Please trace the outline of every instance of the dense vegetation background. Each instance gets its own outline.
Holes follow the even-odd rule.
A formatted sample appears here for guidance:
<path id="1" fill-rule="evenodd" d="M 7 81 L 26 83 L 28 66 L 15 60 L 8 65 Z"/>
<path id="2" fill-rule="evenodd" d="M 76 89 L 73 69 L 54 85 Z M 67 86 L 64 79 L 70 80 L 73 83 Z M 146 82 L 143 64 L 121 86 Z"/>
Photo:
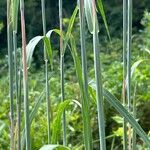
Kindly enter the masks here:
<path id="1" fill-rule="evenodd" d="M 100 22 L 100 40 L 102 55 L 103 77 L 104 86 L 106 87 L 120 99 L 122 94 L 122 20 L 122 0 L 104 0 L 104 4 L 109 27 L 111 36 L 111 43 L 108 39 L 106 31 L 101 18 L 99 18 Z M 6 5 L 6 1 L 0 1 L 0 149 L 4 150 L 9 149 L 8 145 L 9 141 L 9 114 L 8 79 L 7 74 L 8 70 L 7 59 L 7 46 Z M 138 60 L 146 58 L 146 59 L 150 58 L 150 54 L 144 50 L 150 50 L 150 5 L 149 0 L 137 0 L 133 2 L 133 35 L 132 58 L 132 64 Z M 148 134 L 150 130 L 150 62 L 141 64 L 136 70 L 136 72 L 133 76 L 132 81 L 132 86 L 137 88 L 132 90 L 132 99 L 137 99 L 137 110 L 138 108 L 137 117 L 141 125 Z M 39 46 L 35 52 L 32 68 L 29 72 L 30 80 L 29 90 L 31 104 L 30 109 L 33 109 L 34 104 L 44 87 L 43 58 L 43 49 Z M 25 0 L 25 13 L 26 23 L 27 41 L 28 41 L 35 36 L 42 35 L 43 29 L 42 30 L 41 9 L 40 0 Z M 106 125 L 106 135 L 108 136 L 112 135 L 112 137 L 108 137 L 107 142 L 111 147 L 112 138 L 116 137 L 114 142 L 118 143 L 118 149 L 123 147 L 120 141 L 122 141 L 122 134 L 121 119 L 118 115 L 111 107 L 112 106 L 105 105 Z M 60 100 L 60 93 L 59 76 L 58 72 L 59 68 L 59 43 L 58 39 L 54 34 L 52 43 L 54 51 L 55 65 L 54 71 L 50 72 L 51 88 L 51 96 L 54 112 L 57 110 L 57 104 Z M 76 80 L 72 57 L 68 51 L 65 60 L 65 91 L 67 99 L 80 99 L 78 85 Z M 45 103 L 43 103 L 38 113 L 41 117 L 36 117 L 33 123 L 31 131 L 32 137 L 32 149 L 38 149 L 43 144 L 45 143 L 46 135 L 46 127 L 45 123 L 46 119 L 42 108 L 45 108 Z M 68 136 L 68 141 L 74 145 L 81 144 L 82 132 L 82 128 L 80 112 L 73 108 L 75 114 L 67 118 L 68 124 L 69 122 L 68 131 L 72 133 Z M 47 30 L 59 27 L 58 10 L 58 2 L 53 0 L 46 2 Z M 66 29 L 71 15 L 76 4 L 76 1 L 64 0 L 63 3 L 63 18 L 64 29 Z M 94 78 L 93 58 L 92 49 L 92 45 L 89 41 L 87 45 L 88 60 L 90 65 L 88 67 L 90 79 Z M 92 104 L 91 109 L 94 111 L 91 111 L 93 130 L 93 136 L 96 141 L 98 137 L 97 132 L 98 128 L 97 125 L 96 113 L 94 110 L 96 106 Z M 79 25 L 76 23 L 73 31 L 76 39 L 79 39 Z M 19 46 L 21 46 L 20 24 L 19 26 L 18 39 Z M 87 41 L 92 38 L 87 30 Z M 73 113 L 68 110 L 68 117 Z M 141 142 L 139 138 L 139 143 Z"/>

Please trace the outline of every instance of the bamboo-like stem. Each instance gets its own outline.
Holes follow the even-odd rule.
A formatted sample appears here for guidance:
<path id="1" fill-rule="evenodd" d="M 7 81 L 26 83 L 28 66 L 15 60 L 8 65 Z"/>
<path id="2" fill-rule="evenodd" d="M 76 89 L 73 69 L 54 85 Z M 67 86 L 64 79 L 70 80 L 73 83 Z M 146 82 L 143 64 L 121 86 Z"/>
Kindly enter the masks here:
<path id="1" fill-rule="evenodd" d="M 127 44 L 127 0 L 123 0 L 123 104 L 125 107 L 126 103 L 126 60 Z M 123 118 L 123 150 L 127 150 L 127 124 L 125 120 L 125 118 Z"/>
<path id="2" fill-rule="evenodd" d="M 47 110 L 47 119 L 48 133 L 48 144 L 50 144 L 51 135 L 50 128 L 50 103 L 49 90 L 48 75 L 48 62 L 47 55 L 45 47 L 45 43 L 44 46 L 44 54 L 45 68 L 45 79 L 46 93 Z M 42 10 L 42 16 L 43 30 L 43 35 L 46 36 L 46 21 L 45 6 L 45 0 L 41 0 Z"/>
<path id="3" fill-rule="evenodd" d="M 23 69 L 23 79 L 24 95 L 24 103 L 25 119 L 25 130 L 26 146 L 26 150 L 30 150 L 30 130 L 29 115 L 29 107 L 28 92 L 28 71 L 27 67 L 26 52 L 26 39 L 25 24 L 24 9 L 24 0 L 20 0 L 20 4 L 21 20 L 21 29 L 22 33 L 21 31 L 22 35 L 22 53 Z"/>
<path id="4" fill-rule="evenodd" d="M 128 108 L 129 112 L 131 112 L 131 105 L 132 107 L 131 100 L 131 56 L 132 40 L 132 0 L 128 0 L 128 22 L 127 37 L 127 84 L 128 82 L 127 88 L 127 92 Z M 128 149 L 131 150 L 131 126 L 130 124 L 128 129 L 129 131 L 128 141 L 129 139 L 129 145 Z"/>
<path id="5" fill-rule="evenodd" d="M 14 61 L 15 75 L 15 85 L 16 95 L 17 109 L 17 149 L 20 150 L 21 148 L 21 132 L 20 128 L 21 130 L 20 124 L 21 126 L 20 117 L 20 110 L 21 112 L 20 108 L 21 110 L 20 103 L 19 94 L 18 79 L 18 72 L 17 57 L 17 35 L 16 31 L 13 31 L 13 40 L 14 54 Z"/>
<path id="6" fill-rule="evenodd" d="M 94 56 L 94 67 L 95 71 L 96 85 L 96 93 L 97 103 L 98 119 L 99 128 L 100 144 L 100 149 L 102 150 L 106 150 L 106 146 L 105 133 L 105 124 L 104 115 L 103 100 L 103 96 L 102 77 L 101 70 L 100 57 L 99 42 L 98 31 L 97 27 L 96 22 L 97 17 L 96 12 L 95 0 L 93 0 L 93 40 Z"/>
<path id="7" fill-rule="evenodd" d="M 14 91 L 13 86 L 13 50 L 12 52 L 13 48 L 12 34 L 13 35 L 12 25 L 10 13 L 11 11 L 10 12 L 11 6 L 11 1 L 9 0 L 7 0 L 7 35 L 8 51 L 8 56 L 9 72 L 9 87 L 10 93 L 9 91 L 10 99 L 10 120 L 11 124 L 10 135 L 10 149 L 13 150 L 14 150 L 14 102 L 13 89 Z"/>
<path id="8" fill-rule="evenodd" d="M 21 70 L 19 70 L 18 73 L 18 94 L 17 109 L 17 119 L 18 133 L 18 142 L 17 146 L 18 150 L 21 150 Z"/>
<path id="9" fill-rule="evenodd" d="M 60 38 L 60 68 L 61 84 L 61 101 L 64 101 L 65 100 L 64 85 L 64 61 L 63 46 L 63 24 L 62 20 L 63 22 L 62 18 L 63 20 L 62 11 L 62 0 L 59 0 L 59 14 L 60 30 L 61 33 Z M 67 145 L 66 125 L 66 114 L 64 110 L 63 115 L 63 122 L 62 120 L 63 128 L 63 145 Z"/>
<path id="10" fill-rule="evenodd" d="M 82 65 L 82 73 L 83 83 L 83 87 L 85 95 L 85 100 L 84 98 L 82 102 L 83 108 L 82 106 L 83 111 L 83 117 L 86 118 L 86 122 L 83 122 L 84 130 L 84 137 L 85 149 L 88 150 L 94 149 L 92 147 L 92 137 L 90 124 L 90 120 L 89 115 L 86 114 L 90 112 L 89 109 L 89 97 L 88 90 L 87 86 L 88 88 L 88 84 L 87 67 L 87 63 L 85 43 L 85 19 L 84 4 L 84 0 L 80 0 L 79 5 L 79 10 L 80 26 L 80 37 L 81 49 Z M 87 115 L 87 117 L 84 116 L 85 115 Z"/>
<path id="11" fill-rule="evenodd" d="M 136 93 L 137 87 L 137 83 L 136 83 L 134 88 L 134 92 L 133 105 L 133 115 L 136 120 L 136 114 L 137 110 L 136 107 Z M 137 134 L 134 128 L 133 129 L 132 142 L 132 150 L 136 150 L 136 134 Z"/>

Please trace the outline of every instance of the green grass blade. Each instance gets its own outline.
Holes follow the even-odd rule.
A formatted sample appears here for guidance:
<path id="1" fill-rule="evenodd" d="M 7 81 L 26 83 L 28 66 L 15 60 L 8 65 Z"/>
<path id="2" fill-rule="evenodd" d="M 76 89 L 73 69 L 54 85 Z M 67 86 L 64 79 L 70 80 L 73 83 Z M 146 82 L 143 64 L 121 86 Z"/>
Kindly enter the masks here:
<path id="1" fill-rule="evenodd" d="M 29 123 L 30 121 L 30 127 L 31 125 L 33 120 L 37 114 L 38 110 L 41 105 L 41 104 L 44 99 L 46 89 L 44 87 L 44 89 L 41 93 L 39 97 L 34 106 L 34 107 L 29 116 L 29 121 L 30 119 Z M 22 136 L 21 147 L 22 150 L 24 149 L 25 139 L 25 128 L 22 132 Z"/>
<path id="2" fill-rule="evenodd" d="M 64 43 L 63 54 L 65 53 L 66 48 L 68 44 L 69 38 L 72 32 L 72 31 L 75 21 L 78 11 L 78 8 L 77 5 L 70 19 L 68 27 L 67 32 L 65 35 L 64 39 Z"/>
<path id="3" fill-rule="evenodd" d="M 91 142 L 90 144 L 91 138 L 91 134 L 90 119 L 89 108 L 89 104 L 86 100 L 85 92 L 83 84 L 82 71 L 81 63 L 76 49 L 76 44 L 74 39 L 71 35 L 70 42 L 71 47 L 70 48 L 72 56 L 74 60 L 75 67 L 77 76 L 80 89 L 81 93 L 80 91 L 82 102 L 82 115 L 83 119 L 84 133 L 84 138 L 85 144 L 88 144 L 84 146 L 87 148 L 86 149 L 90 150 L 91 146 Z"/>
<path id="4" fill-rule="evenodd" d="M 150 146 L 150 141 L 147 135 L 138 123 L 134 118 L 128 111 L 120 102 L 115 96 L 111 94 L 108 90 L 104 89 L 103 92 L 104 96 L 108 103 L 114 107 L 117 112 L 119 112 L 120 115 L 126 119 L 126 121 L 130 123 L 137 133 L 143 140 L 147 145 L 149 148 Z M 96 88 L 96 85 L 94 81 L 91 81 L 89 84 L 89 85 L 95 92 Z"/>
<path id="5" fill-rule="evenodd" d="M 29 41 L 29 42 L 27 46 L 27 59 L 28 69 L 31 65 L 31 63 L 34 50 L 36 46 L 40 41 L 43 37 L 41 36 L 37 36 L 35 37 Z"/>
<path id="6" fill-rule="evenodd" d="M 71 101 L 70 100 L 66 100 L 66 101 L 61 102 L 58 107 L 57 112 L 56 118 L 55 118 L 53 123 L 52 126 L 52 143 L 55 144 L 58 142 L 58 135 L 60 135 L 60 130 L 61 132 L 60 128 L 61 130 L 61 119 L 65 109 L 67 109 L 67 108 L 70 104 Z"/>
<path id="7" fill-rule="evenodd" d="M 51 38 L 51 36 L 53 32 L 59 35 L 60 36 L 61 35 L 60 30 L 56 29 L 55 29 L 48 31 L 46 35 L 46 37 Z"/>
<path id="8" fill-rule="evenodd" d="M 46 52 L 50 61 L 51 67 L 53 70 L 53 56 L 51 44 L 49 38 L 45 36 L 43 39 L 45 44 Z"/>
<path id="9" fill-rule="evenodd" d="M 111 40 L 110 33 L 108 26 L 107 20 L 106 17 L 104 8 L 102 0 L 99 0 L 97 1 L 98 9 L 100 12 L 105 25 L 106 30 L 108 35 L 109 40 Z"/>
<path id="10" fill-rule="evenodd" d="M 27 60 L 28 68 L 31 66 L 32 58 L 35 48 L 39 42 L 43 39 L 43 40 L 45 44 L 46 49 L 48 56 L 48 57 L 50 61 L 51 67 L 53 67 L 53 60 L 52 49 L 50 41 L 47 36 L 37 36 L 35 37 L 29 41 L 28 45 L 27 46 Z"/>
<path id="11" fill-rule="evenodd" d="M 110 103 L 116 110 L 117 111 L 119 112 L 122 117 L 125 117 L 126 121 L 128 121 L 130 123 L 137 133 L 143 140 L 147 145 L 149 148 L 150 146 L 150 141 L 147 135 L 141 127 L 134 118 L 122 105 L 117 98 L 114 98 L 116 97 L 112 95 L 109 91 L 105 90 L 104 91 L 104 95 L 108 103 Z"/>

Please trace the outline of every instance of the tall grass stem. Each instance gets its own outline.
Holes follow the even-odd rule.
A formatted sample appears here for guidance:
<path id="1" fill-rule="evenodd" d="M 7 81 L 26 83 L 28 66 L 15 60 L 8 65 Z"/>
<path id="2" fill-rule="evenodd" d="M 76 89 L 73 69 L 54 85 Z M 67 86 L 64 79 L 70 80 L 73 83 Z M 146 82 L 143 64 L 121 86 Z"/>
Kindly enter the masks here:
<path id="1" fill-rule="evenodd" d="M 131 111 L 131 105 L 132 107 L 131 98 L 131 56 L 132 40 L 132 0 L 128 0 L 128 23 L 127 27 L 128 25 L 127 34 L 127 84 L 128 82 L 127 89 L 127 93 L 128 109 L 130 113 Z M 129 145 L 128 149 L 131 150 L 131 127 L 129 124 L 128 132 L 129 130 L 129 134 L 128 139 L 129 137 L 128 141 L 129 139 Z"/>
<path id="2" fill-rule="evenodd" d="M 126 67 L 127 61 L 126 63 L 127 58 L 126 60 L 127 46 L 127 0 L 123 0 L 123 96 L 122 94 L 123 98 L 123 104 L 125 107 L 126 103 Z M 123 118 L 123 150 L 127 150 L 127 124 L 125 118 Z"/>
<path id="3" fill-rule="evenodd" d="M 97 103 L 98 119 L 99 128 L 100 144 L 100 149 L 102 150 L 106 150 L 106 146 L 105 133 L 105 123 L 104 116 L 103 99 L 103 87 L 101 70 L 100 57 L 99 42 L 98 31 L 97 27 L 96 22 L 97 17 L 96 12 L 95 0 L 93 0 L 93 41 L 94 57 L 94 67 L 95 71 L 96 87 L 96 93 Z"/>
<path id="4" fill-rule="evenodd" d="M 51 140 L 50 136 L 51 138 L 50 125 L 50 104 L 49 89 L 48 74 L 48 61 L 45 47 L 45 43 L 44 46 L 44 54 L 45 68 L 45 78 L 46 82 L 45 80 L 46 84 L 45 82 L 46 88 L 46 94 L 47 108 L 47 118 L 48 132 L 48 143 L 49 145 Z M 45 37 L 46 33 L 46 19 L 45 4 L 45 0 L 41 0 L 42 8 L 42 16 L 43 30 L 43 34 Z"/>
<path id="5" fill-rule="evenodd" d="M 84 102 L 82 102 L 83 108 L 82 106 L 83 110 L 83 114 L 89 113 L 90 112 L 89 109 L 89 100 L 88 87 L 87 89 L 88 85 L 88 77 L 87 64 L 87 60 L 86 56 L 87 58 L 85 43 L 85 17 L 84 4 L 84 0 L 80 0 L 79 5 L 79 10 L 80 26 L 80 37 L 81 49 L 82 65 L 82 72 L 83 84 L 83 88 L 85 95 L 85 99 L 81 100 Z M 90 123 L 90 118 L 89 116 L 91 115 L 87 115 L 86 119 L 85 120 L 87 121 L 83 122 L 84 126 L 84 137 L 85 149 L 87 150 L 91 150 L 92 148 L 92 137 Z M 83 116 L 84 118 L 84 115 Z"/>
<path id="6" fill-rule="evenodd" d="M 9 73 L 9 88 L 10 104 L 10 120 L 11 124 L 10 133 L 10 146 L 11 150 L 14 150 L 15 146 L 14 148 L 14 98 L 13 91 L 14 93 L 13 82 L 13 50 L 12 52 L 13 48 L 13 38 L 12 40 L 13 33 L 11 19 L 11 1 L 9 0 L 7 0 L 7 36 L 8 52 L 8 57 Z"/>
<path id="7" fill-rule="evenodd" d="M 23 81 L 24 97 L 24 110 L 25 114 L 24 112 L 25 118 L 25 130 L 26 146 L 26 150 L 30 150 L 30 129 L 29 114 L 29 106 L 28 91 L 28 71 L 27 67 L 26 52 L 26 37 L 25 24 L 24 9 L 24 0 L 20 0 L 20 5 L 21 21 L 21 25 L 22 41 L 22 53 L 23 69 Z"/>
<path id="8" fill-rule="evenodd" d="M 64 61 L 63 46 L 63 21 L 62 8 L 62 4 L 63 6 L 62 0 L 59 0 L 59 15 L 60 31 L 61 32 L 60 39 L 60 70 L 61 82 L 60 80 L 61 86 L 61 101 L 63 102 L 65 99 L 64 82 Z M 66 114 L 64 109 L 62 122 L 63 126 L 63 145 L 67 145 L 67 140 L 66 135 L 67 137 L 66 132 Z"/>

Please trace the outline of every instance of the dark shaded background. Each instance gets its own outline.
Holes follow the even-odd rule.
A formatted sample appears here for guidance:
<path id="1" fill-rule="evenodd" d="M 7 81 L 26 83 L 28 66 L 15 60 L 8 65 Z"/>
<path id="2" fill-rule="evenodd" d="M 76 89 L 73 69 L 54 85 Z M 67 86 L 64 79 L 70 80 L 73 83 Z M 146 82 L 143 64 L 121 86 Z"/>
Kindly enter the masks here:
<path id="1" fill-rule="evenodd" d="M 28 41 L 32 38 L 37 35 L 41 35 L 42 33 L 42 28 L 41 11 L 40 0 L 25 0 L 25 15 L 26 21 L 27 41 Z M 122 33 L 122 0 L 103 0 L 104 5 L 111 35 L 112 37 L 121 36 L 123 36 L 119 33 Z M 134 0 L 133 5 L 133 28 L 134 26 L 133 32 L 137 32 L 142 27 L 140 23 L 141 18 L 142 20 L 143 13 L 146 9 L 150 10 L 150 5 L 149 0 Z M 6 50 L 7 41 L 6 37 L 7 39 L 6 16 L 6 1 L 1 0 L 0 3 L 0 24 L 3 25 L 3 28 L 0 28 L 0 55 L 2 56 L 7 54 L 7 48 Z M 47 31 L 53 28 L 57 28 L 59 26 L 58 17 L 58 1 L 52 0 L 47 0 L 46 2 L 46 6 L 47 26 Z M 76 1 L 72 0 L 63 0 L 63 13 L 64 17 L 68 17 L 71 16 L 73 9 L 76 5 Z M 18 41 L 19 47 L 20 45 L 20 24 L 19 22 Z M 101 31 L 102 35 L 105 31 L 104 26 L 101 26 Z M 104 36 L 101 36 L 101 40 L 102 39 L 106 39 L 106 34 L 106 32 Z M 100 22 L 102 22 L 102 18 L 99 18 Z M 19 21 L 20 23 L 20 18 Z"/>

